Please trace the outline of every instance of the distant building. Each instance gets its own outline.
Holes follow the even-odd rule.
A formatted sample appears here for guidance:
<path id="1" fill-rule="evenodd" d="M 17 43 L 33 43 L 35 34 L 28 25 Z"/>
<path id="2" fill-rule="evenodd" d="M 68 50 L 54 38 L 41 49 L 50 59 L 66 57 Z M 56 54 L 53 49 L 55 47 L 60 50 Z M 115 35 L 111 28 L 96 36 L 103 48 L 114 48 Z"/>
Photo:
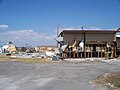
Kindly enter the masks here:
<path id="1" fill-rule="evenodd" d="M 38 47 L 34 47 L 37 52 L 41 52 L 50 51 L 54 51 L 55 46 L 36 46 Z"/>
<path id="2" fill-rule="evenodd" d="M 117 56 L 116 53 L 117 48 L 116 33 L 118 31 L 112 30 L 64 30 L 60 33 L 59 37 L 62 37 L 63 39 L 63 41 L 58 42 L 60 46 L 61 47 L 65 45 L 67 45 L 66 49 L 63 51 L 62 52 L 62 57 L 65 58 L 90 58 L 94 57 L 101 58 L 115 58 Z"/>
<path id="3" fill-rule="evenodd" d="M 12 53 L 16 52 L 16 46 L 12 43 L 14 42 L 8 42 L 7 44 L 1 47 L 2 49 L 2 53 Z"/>
<path id="4" fill-rule="evenodd" d="M 16 52 L 16 46 L 12 44 L 13 45 L 9 45 L 8 50 L 9 53 L 13 53 Z"/>

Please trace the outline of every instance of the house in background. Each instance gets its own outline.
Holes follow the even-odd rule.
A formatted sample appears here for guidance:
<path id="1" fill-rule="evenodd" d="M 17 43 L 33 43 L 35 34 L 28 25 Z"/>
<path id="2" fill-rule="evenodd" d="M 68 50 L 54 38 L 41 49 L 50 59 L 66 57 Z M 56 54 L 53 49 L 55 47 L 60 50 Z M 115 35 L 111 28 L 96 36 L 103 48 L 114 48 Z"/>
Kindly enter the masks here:
<path id="1" fill-rule="evenodd" d="M 117 57 L 116 52 L 117 48 L 116 33 L 118 31 L 112 30 L 71 30 L 67 29 L 69 30 L 64 30 L 60 33 L 59 37 L 62 37 L 64 41 L 58 42 L 60 47 L 63 48 L 65 46 L 64 50 L 62 50 L 62 57 L 65 58 L 90 58 L 94 57 L 101 58 L 113 58 Z"/>
<path id="2" fill-rule="evenodd" d="M 9 41 L 11 42 L 9 42 L 5 45 L 1 47 L 2 51 L 2 53 L 15 53 L 16 51 L 16 46 L 12 43 L 14 42 Z"/>

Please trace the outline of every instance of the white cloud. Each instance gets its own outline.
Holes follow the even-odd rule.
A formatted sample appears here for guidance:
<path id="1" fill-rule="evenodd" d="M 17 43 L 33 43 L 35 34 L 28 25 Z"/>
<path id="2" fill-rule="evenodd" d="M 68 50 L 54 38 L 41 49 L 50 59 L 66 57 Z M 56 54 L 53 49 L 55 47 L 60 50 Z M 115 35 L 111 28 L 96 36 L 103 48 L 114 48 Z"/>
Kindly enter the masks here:
<path id="1" fill-rule="evenodd" d="M 1 37 L 0 42 L 5 43 L 7 43 L 9 41 L 13 41 L 16 45 L 21 46 L 25 45 L 26 44 L 34 46 L 43 45 L 54 45 L 55 44 L 55 40 L 53 39 L 53 35 L 49 35 L 45 33 L 39 33 L 32 30 L 21 30 L 17 31 L 9 31 L 2 33 L 1 32 L 0 39 Z"/>
<path id="2" fill-rule="evenodd" d="M 9 26 L 4 24 L 0 24 L 0 29 L 5 29 L 9 27 Z"/>

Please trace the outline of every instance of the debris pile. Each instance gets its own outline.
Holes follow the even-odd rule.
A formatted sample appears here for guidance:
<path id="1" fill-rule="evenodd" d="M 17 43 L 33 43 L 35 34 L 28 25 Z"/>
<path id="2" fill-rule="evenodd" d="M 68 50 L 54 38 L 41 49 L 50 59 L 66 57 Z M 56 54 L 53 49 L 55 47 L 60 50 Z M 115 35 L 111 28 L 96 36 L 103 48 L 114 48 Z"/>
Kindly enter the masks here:
<path id="1" fill-rule="evenodd" d="M 23 47 L 17 47 L 12 43 L 14 42 L 10 42 L 5 45 L 0 47 L 0 53 L 2 53 L 8 56 L 11 56 L 13 58 L 51 58 L 49 59 L 54 60 L 58 61 L 60 57 L 59 50 L 59 49 L 54 46 L 39 46 L 33 47 L 29 46 Z"/>
<path id="2" fill-rule="evenodd" d="M 98 79 L 92 81 L 92 83 L 97 83 L 106 85 L 113 88 L 120 88 L 120 73 L 107 73 L 103 75 L 102 74 L 99 78 L 98 76 Z"/>
<path id="3" fill-rule="evenodd" d="M 12 43 L 14 42 L 8 42 L 7 44 L 0 47 L 0 53 L 15 53 L 16 51 L 16 46 Z"/>

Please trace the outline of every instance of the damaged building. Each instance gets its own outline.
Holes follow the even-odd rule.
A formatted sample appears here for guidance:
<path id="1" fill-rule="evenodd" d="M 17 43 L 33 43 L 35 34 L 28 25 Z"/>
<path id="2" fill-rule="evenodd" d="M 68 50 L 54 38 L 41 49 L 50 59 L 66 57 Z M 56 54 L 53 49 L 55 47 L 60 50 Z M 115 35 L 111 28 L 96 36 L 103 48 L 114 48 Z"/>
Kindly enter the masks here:
<path id="1" fill-rule="evenodd" d="M 95 57 L 100 58 L 113 58 L 117 57 L 116 50 L 117 52 L 117 48 L 116 33 L 118 31 L 112 30 L 63 30 L 60 34 L 58 38 L 62 38 L 64 40 L 58 40 L 59 45 L 62 50 L 61 55 L 64 58 L 91 58 Z"/>

